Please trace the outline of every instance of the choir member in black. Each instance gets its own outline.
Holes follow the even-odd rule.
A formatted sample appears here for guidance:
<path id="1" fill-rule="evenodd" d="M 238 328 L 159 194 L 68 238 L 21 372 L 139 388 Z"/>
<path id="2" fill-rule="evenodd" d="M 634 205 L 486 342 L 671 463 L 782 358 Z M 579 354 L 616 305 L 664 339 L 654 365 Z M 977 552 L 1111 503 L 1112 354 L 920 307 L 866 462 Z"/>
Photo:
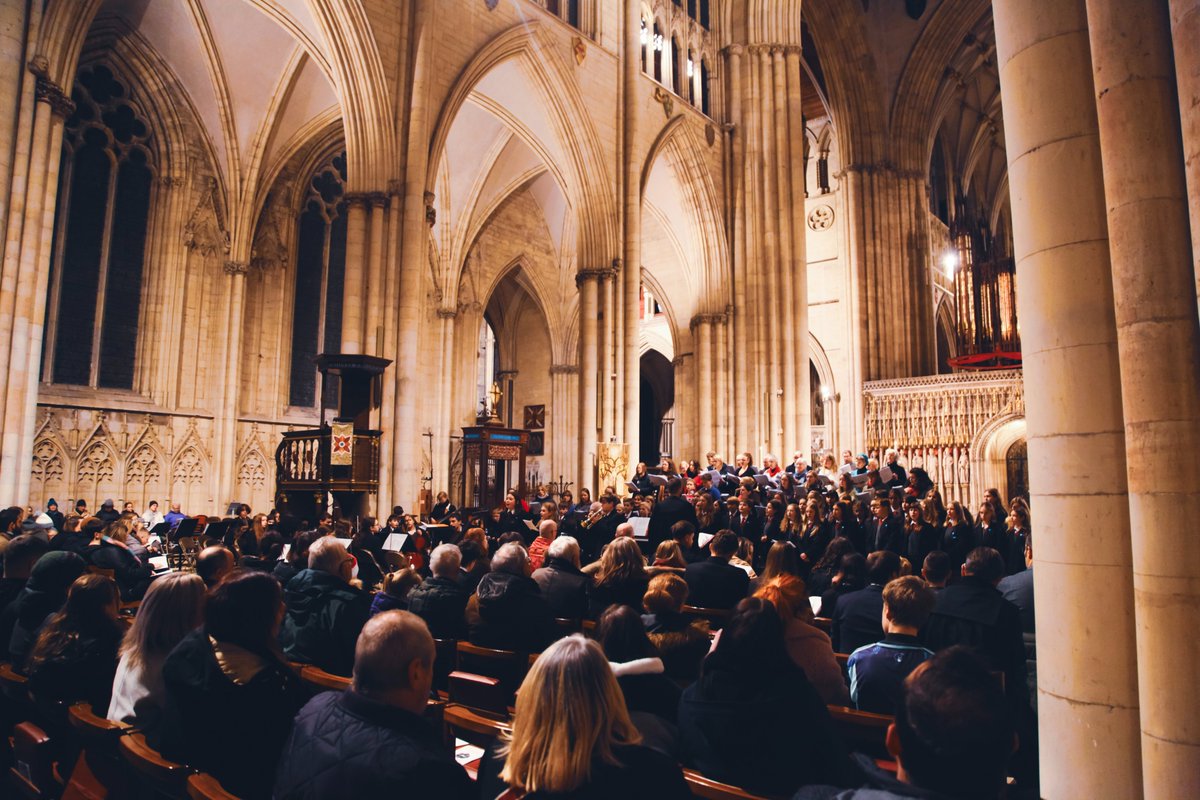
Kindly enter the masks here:
<path id="1" fill-rule="evenodd" d="M 849 540 L 855 550 L 865 556 L 867 552 L 867 544 L 863 528 L 859 523 L 854 511 L 853 504 L 845 500 L 839 500 L 831 510 L 829 520 L 830 536 L 835 539 L 840 537 Z"/>
<path id="2" fill-rule="evenodd" d="M 872 500 L 870 507 L 874 516 L 874 520 L 866 527 L 868 552 L 873 552 L 879 550 L 887 550 L 900 555 L 907 553 L 907 544 L 902 522 L 892 512 L 891 503 L 888 497 L 884 496 Z"/>
<path id="3" fill-rule="evenodd" d="M 636 488 L 635 494 L 639 496 L 653 496 L 655 493 L 655 488 L 653 483 L 650 478 L 648 468 L 645 462 L 639 462 L 636 467 L 634 476 L 632 482 Z"/>
<path id="4" fill-rule="evenodd" d="M 718 531 L 728 527 L 728 515 L 723 504 L 713 499 L 711 493 L 704 493 L 697 496 L 696 502 L 697 516 L 697 532 L 713 535 Z"/>
<path id="5" fill-rule="evenodd" d="M 746 477 L 753 478 L 757 473 L 751 463 L 751 458 L 749 453 L 742 453 L 736 457 L 735 464 L 736 468 L 734 474 L 739 480 Z"/>
<path id="6" fill-rule="evenodd" d="M 610 493 L 600 497 L 601 513 L 586 529 L 581 532 L 584 538 L 581 543 L 585 552 L 586 560 L 590 562 L 599 558 L 604 546 L 615 538 L 617 526 L 626 521 L 626 518 L 617 511 L 617 498 Z"/>
<path id="7" fill-rule="evenodd" d="M 961 503 L 955 501 L 946 509 L 946 517 L 942 530 L 942 541 L 940 549 L 947 553 L 950 560 L 950 582 L 955 581 L 960 574 L 962 566 L 969 552 L 979 545 L 969 512 Z"/>
<path id="8" fill-rule="evenodd" d="M 839 570 L 843 556 L 857 552 L 853 543 L 847 538 L 841 536 L 833 538 L 820 558 L 812 567 L 808 574 L 806 581 L 806 587 L 810 596 L 815 597 L 822 596 L 833 588 L 835 577 Z"/>
<path id="9" fill-rule="evenodd" d="M 514 532 L 520 534 L 523 539 L 532 540 L 532 534 L 524 523 L 527 513 L 517 495 L 510 491 L 505 496 L 504 505 L 497 520 L 496 531 L 496 539 L 505 533 Z"/>
<path id="10" fill-rule="evenodd" d="M 829 532 L 825 522 L 821 519 L 819 503 L 814 500 L 808 502 L 805 507 L 804 528 L 798 546 L 803 569 L 805 573 L 821 558 L 830 540 Z"/>
<path id="11" fill-rule="evenodd" d="M 1025 544 L 1029 534 L 1029 515 L 1027 510 L 1024 506 L 1013 503 L 1007 519 L 1008 529 L 1006 536 L 1006 550 L 1001 552 L 1006 564 L 1006 574 L 1012 575 L 1025 570 Z"/>
<path id="12" fill-rule="evenodd" d="M 430 513 L 430 517 L 434 522 L 443 523 L 449 514 L 457 509 L 450 501 L 447 493 L 443 491 L 438 493 L 435 503 Z"/>
<path id="13" fill-rule="evenodd" d="M 908 516 L 905 528 L 907 539 L 907 557 L 915 570 L 919 570 L 927 554 L 939 548 L 940 533 L 936 527 L 925 518 L 925 513 L 920 503 L 913 502 L 908 507 Z"/>
<path id="14" fill-rule="evenodd" d="M 989 547 L 1001 553 L 1005 552 L 1006 530 L 992 501 L 984 500 L 980 505 L 977 519 L 974 528 L 975 539 L 977 546 Z"/>
<path id="15" fill-rule="evenodd" d="M 738 504 L 737 511 L 729 522 L 729 527 L 739 538 L 745 538 L 753 542 L 757 542 L 761 540 L 763 533 L 763 521 L 749 500 L 741 500 Z"/>

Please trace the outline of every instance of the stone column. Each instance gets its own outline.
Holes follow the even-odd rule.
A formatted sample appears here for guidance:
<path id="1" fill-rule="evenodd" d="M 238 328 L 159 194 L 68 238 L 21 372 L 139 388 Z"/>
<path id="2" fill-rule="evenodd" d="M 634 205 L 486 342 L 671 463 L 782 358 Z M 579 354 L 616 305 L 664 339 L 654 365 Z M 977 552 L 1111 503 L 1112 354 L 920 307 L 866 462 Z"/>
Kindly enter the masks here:
<path id="1" fill-rule="evenodd" d="M 578 471 L 580 486 L 587 486 L 592 465 L 591 457 L 597 438 L 597 378 L 598 360 L 597 355 L 598 333 L 597 317 L 598 305 L 598 284 L 599 274 L 595 271 L 582 271 L 575 277 L 580 294 L 580 391 L 579 452 Z"/>
<path id="2" fill-rule="evenodd" d="M 1177 86 L 1178 91 L 1191 224 L 1192 253 L 1198 303 L 1200 308 L 1200 45 L 1200 0 L 1170 0 L 1171 19 Z"/>
<path id="3" fill-rule="evenodd" d="M 364 353 L 364 306 L 366 299 L 366 255 L 368 216 L 367 209 L 371 196 L 363 193 L 352 193 L 345 196 L 347 208 L 347 230 L 344 279 L 341 348 L 343 353 Z"/>
<path id="4" fill-rule="evenodd" d="M 618 328 L 616 301 L 620 294 L 617 288 L 618 275 L 615 269 L 610 274 L 599 276 L 601 297 L 600 305 L 603 315 L 603 324 L 599 325 L 599 333 L 601 352 L 599 360 L 600 376 L 597 380 L 597 390 L 601 398 L 600 431 L 602 440 L 606 441 L 615 434 L 617 423 L 616 383 L 614 378 L 618 356 L 616 345 Z"/>
<path id="5" fill-rule="evenodd" d="M 1124 470 L 1125 446 L 1102 176 L 1084 0 L 997 0 L 993 5 L 1006 136 L 1022 336 L 1032 502 L 1038 520 L 1035 575 L 1038 637 L 1056 644 L 1038 651 L 1038 704 L 1042 797 L 1140 797 L 1142 789 L 1129 518 Z M 1095 635 L 1094 621 L 1103 619 L 1104 636 Z"/>
<path id="6" fill-rule="evenodd" d="M 714 402 L 713 400 L 714 434 L 714 446 L 723 453 L 730 453 L 732 445 L 728 435 L 728 423 L 731 400 L 729 393 L 729 378 L 728 345 L 729 313 L 723 313 L 716 316 L 716 322 L 713 327 L 713 352 L 712 361 Z"/>
<path id="7" fill-rule="evenodd" d="M 640 400 L 640 379 L 639 356 L 637 343 L 640 318 L 641 258 L 641 216 L 642 212 L 641 181 L 642 164 L 638 141 L 641 103 L 638 89 L 641 79 L 640 60 L 637 55 L 640 42 L 641 0 L 626 0 L 623 76 L 624 108 L 623 129 L 624 203 L 623 214 L 624 228 L 623 269 L 621 273 L 624 339 L 622 354 L 624 366 L 622 399 L 624 424 L 623 439 L 629 446 L 630 470 L 639 460 Z"/>
<path id="8" fill-rule="evenodd" d="M 402 187 L 399 181 L 391 181 L 389 185 L 388 228 L 385 249 L 383 312 L 383 351 L 379 354 L 394 361 L 382 381 L 381 404 L 379 428 L 385 432 L 380 441 L 380 465 L 378 507 L 382 510 L 390 510 L 391 504 L 394 438 L 390 433 L 395 429 L 396 375 L 400 367 L 396 360 L 396 321 L 400 304 L 398 286 L 400 278 L 400 234 L 402 223 Z M 443 439 L 441 450 L 444 459 L 448 458 L 449 444 Z M 435 431 L 435 436 L 447 437 L 449 429 Z"/>
<path id="9" fill-rule="evenodd" d="M 224 265 L 224 270 L 228 278 L 226 291 L 228 328 L 223 356 L 222 393 L 215 425 L 217 434 L 214 463 L 216 500 L 221 506 L 233 500 L 235 477 L 236 435 L 242 354 L 241 349 L 246 276 L 249 264 L 245 261 L 228 260 Z"/>
<path id="10" fill-rule="evenodd" d="M 28 20 L 27 0 L 0 0 L 0 141 L 7 144 L 0 148 L 0 230 L 4 230 L 7 220 L 8 192 L 13 169 L 13 151 L 10 145 L 15 137 L 20 107 L 21 89 L 24 76 L 26 28 Z"/>
<path id="11" fill-rule="evenodd" d="M 1133 14 L 1127 4 L 1110 0 L 1087 0 L 1112 264 L 1112 278 L 1120 359 L 1133 557 L 1144 792 L 1148 798 L 1194 798 L 1200 778 L 1200 694 L 1194 679 L 1200 668 L 1200 548 L 1179 542 L 1179 521 L 1200 519 L 1200 489 L 1191 475 L 1162 454 L 1195 452 L 1200 446 L 1200 323 L 1193 291 L 1195 279 L 1168 10 L 1165 0 L 1142 3 Z"/>
<path id="12" fill-rule="evenodd" d="M 546 452 L 550 457 L 548 479 L 557 480 L 561 474 L 563 480 L 570 481 L 573 494 L 577 492 L 579 478 L 574 474 L 578 459 L 576 450 L 578 438 L 574 433 L 578 416 L 577 405 L 579 393 L 575 384 L 580 368 L 575 364 L 552 364 L 550 368 L 551 384 L 551 403 L 547 406 L 546 435 L 549 439 Z"/>
<path id="13" fill-rule="evenodd" d="M 713 380 L 715 366 L 713 356 L 713 314 L 699 314 L 690 322 L 696 344 L 697 404 L 698 437 L 704 452 L 716 446 L 714 433 Z"/>
<path id="14" fill-rule="evenodd" d="M 383 304 L 385 299 L 384 272 L 384 245 L 387 228 L 387 216 L 388 196 L 384 193 L 370 193 L 369 247 L 367 261 L 367 277 L 364 302 L 366 313 L 363 342 L 364 352 L 376 355 L 381 355 Z"/>
<path id="15" fill-rule="evenodd" d="M 801 47 L 789 47 L 786 51 L 788 141 L 790 156 L 791 263 L 788 268 L 792 293 L 789 299 L 792 315 L 788 329 L 781 332 L 793 345 L 792 358 L 794 365 L 786 390 L 796 398 L 793 413 L 795 417 L 794 439 L 785 442 L 785 451 L 798 448 L 807 453 L 811 439 L 811 396 L 808 389 L 810 359 L 807 257 L 807 223 L 804 160 L 804 122 L 802 108 L 802 78 Z M 790 456 L 790 452 L 781 452 L 776 456 L 784 460 Z"/>
<path id="16" fill-rule="evenodd" d="M 726 49 L 730 108 L 729 117 L 733 130 L 730 141 L 733 191 L 733 239 L 732 276 L 733 280 L 732 339 L 741 347 L 747 340 L 747 277 L 745 273 L 747 266 L 747 173 L 744 156 L 745 140 L 745 118 L 742 105 L 742 80 L 744 48 L 736 43 Z M 732 363 L 733 390 L 729 399 L 738 410 L 748 409 L 747 391 L 750 378 L 749 359 L 737 356 Z M 730 439 L 735 442 L 748 442 L 750 438 L 750 413 L 737 413 L 731 427 Z"/>

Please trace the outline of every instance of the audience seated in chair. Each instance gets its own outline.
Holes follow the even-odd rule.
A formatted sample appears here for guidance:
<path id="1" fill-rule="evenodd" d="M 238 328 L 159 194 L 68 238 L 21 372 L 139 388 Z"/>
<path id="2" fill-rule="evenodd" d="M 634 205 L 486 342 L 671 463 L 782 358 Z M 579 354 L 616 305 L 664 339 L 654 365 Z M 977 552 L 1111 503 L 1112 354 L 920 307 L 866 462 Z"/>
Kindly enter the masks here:
<path id="1" fill-rule="evenodd" d="M 315 800 L 334 797 L 377 798 L 398 797 L 466 799 L 479 796 L 474 784 L 446 750 L 440 732 L 422 717 L 432 687 L 435 643 L 423 621 L 412 613 L 396 610 L 377 614 L 365 625 L 357 641 L 351 688 L 347 691 L 319 693 L 300 710 L 280 760 L 273 797 L 279 800 Z"/>
<path id="2" fill-rule="evenodd" d="M 480 772 L 481 797 L 494 798 L 509 789 L 530 800 L 537 798 L 571 797 L 580 800 L 627 798 L 631 800 L 690 800 L 691 795 L 675 760 L 641 744 L 641 737 L 628 714 L 620 688 L 599 646 L 577 634 L 555 642 L 535 661 L 518 694 L 511 734 L 494 744 L 482 762 Z"/>
<path id="3" fill-rule="evenodd" d="M 372 616 L 390 610 L 408 610 L 412 592 L 421 586 L 424 582 L 422 576 L 410 564 L 388 573 L 384 576 L 382 585 L 372 598 L 369 614 Z"/>
<path id="4" fill-rule="evenodd" d="M 78 577 L 84 573 L 87 565 L 83 558 L 75 553 L 66 551 L 52 551 L 42 556 L 34 566 L 25 587 L 0 617 L 0 658 L 11 662 L 15 670 L 21 671 L 38 632 L 48 617 L 61 609 L 66 600 L 68 589 Z"/>
<path id="5" fill-rule="evenodd" d="M 532 577 L 539 587 L 554 616 L 560 618 L 578 620 L 586 617 L 588 604 L 587 590 L 593 579 L 582 572 L 580 565 L 581 552 L 578 540 L 573 537 L 562 535 L 555 538 L 548 547 L 542 567 L 533 572 Z"/>
<path id="6" fill-rule="evenodd" d="M 468 602 L 469 641 L 482 647 L 531 653 L 541 651 L 560 635 L 549 606 L 541 594 L 537 584 L 529 576 L 529 565 L 525 548 L 514 541 L 501 546 L 492 561 L 492 571 L 482 577 L 475 593 Z"/>
<path id="7" fill-rule="evenodd" d="M 154 572 L 132 552 L 130 546 L 132 522 L 124 519 L 117 519 L 105 527 L 93 540 L 84 555 L 90 565 L 105 570 L 111 570 L 119 588 L 121 597 L 125 601 L 140 600 L 149 586 Z"/>
<path id="8" fill-rule="evenodd" d="M 208 593 L 204 627 L 185 636 L 168 656 L 163 666 L 166 706 L 159 746 L 164 756 L 214 775 L 229 792 L 248 799 L 269 797 L 278 759 L 295 715 L 308 698 L 297 677 L 279 655 L 277 637 L 285 610 L 278 581 L 262 572 L 236 569 Z"/>
<path id="9" fill-rule="evenodd" d="M 315 531 L 305 531 L 294 536 L 286 556 L 273 567 L 272 574 L 281 585 L 285 587 L 291 578 L 307 567 L 309 548 L 321 535 Z"/>
<path id="10" fill-rule="evenodd" d="M 716 648 L 705 660 L 699 680 L 683 692 L 678 721 L 687 765 L 716 780 L 739 786 L 753 792 L 773 794 L 789 793 L 806 783 L 853 785 L 853 771 L 849 759 L 833 728 L 827 707 L 803 673 L 789 658 L 784 645 L 784 626 L 772 603 L 758 598 L 745 598 L 722 630 Z"/>
<path id="11" fill-rule="evenodd" d="M 157 741 L 165 704 L 165 691 L 162 670 L 166 658 L 184 637 L 202 625 L 206 592 L 203 580 L 193 573 L 168 573 L 157 578 L 151 585 L 142 601 L 132 625 L 125 634 L 106 716 L 110 720 L 136 726 L 152 743 Z M 95 714 L 105 714 L 103 707 L 94 707 Z"/>
<path id="12" fill-rule="evenodd" d="M 813 616 L 807 592 L 801 579 L 788 575 L 781 575 L 770 580 L 759 589 L 755 596 L 771 601 L 784 624 L 785 649 L 793 663 L 802 669 L 823 701 L 829 705 L 845 705 L 850 698 L 840 665 L 837 661 L 828 635 L 810 624 Z"/>
<path id="13" fill-rule="evenodd" d="M 25 664 L 31 693 L 40 700 L 61 701 L 69 704 L 80 701 L 90 702 L 95 709 L 106 708 L 110 699 L 117 662 L 117 652 L 125 629 L 118 617 L 120 598 L 115 581 L 105 576 L 84 574 L 71 585 L 64 608 L 50 617 L 42 628 Z"/>
<path id="14" fill-rule="evenodd" d="M 730 564 L 731 558 L 737 553 L 738 539 L 731 531 L 721 530 L 709 542 L 709 558 L 687 565 L 684 576 L 689 588 L 690 604 L 698 607 L 720 609 L 732 609 L 747 594 L 750 578 L 746 571 Z"/>
<path id="15" fill-rule="evenodd" d="M 96 537 L 98 533 L 103 531 L 105 523 L 97 517 L 89 517 L 85 516 L 76 530 L 64 530 L 50 540 L 50 550 L 55 551 L 65 551 L 84 556 L 88 547 Z"/>
<path id="16" fill-rule="evenodd" d="M 466 635 L 465 611 L 470 595 L 458 581 L 461 564 L 461 552 L 458 546 L 451 544 L 442 544 L 433 549 L 429 561 L 432 577 L 410 590 L 408 598 L 409 611 L 422 618 L 434 639 L 463 639 Z"/>
<path id="17" fill-rule="evenodd" d="M 672 723 L 676 722 L 681 691 L 666 675 L 664 663 L 657 649 L 647 636 L 639 614 L 629 606 L 615 605 L 607 609 L 598 622 L 593 635 L 608 659 L 624 695 L 629 713 L 639 712 L 651 714 Z"/>
<path id="18" fill-rule="evenodd" d="M 48 544 L 41 537 L 29 534 L 25 534 L 16 537 L 9 542 L 3 553 L 3 577 L 0 581 L 0 618 L 3 618 L 4 611 L 17 597 L 25 587 L 35 564 L 49 549 Z"/>
<path id="19" fill-rule="evenodd" d="M 642 616 L 642 623 L 650 640 L 656 647 L 663 661 L 666 676 L 683 686 L 692 682 L 699 676 L 701 663 L 711 647 L 708 621 L 681 613 L 688 598 L 688 585 L 680 575 L 667 573 L 653 576 L 643 597 L 643 606 L 647 613 Z"/>
<path id="20" fill-rule="evenodd" d="M 936 601 L 936 594 L 915 576 L 905 576 L 890 581 L 883 590 L 883 619 L 884 637 L 880 642 L 858 648 L 850 655 L 847 666 L 851 685 L 850 694 L 853 705 L 860 710 L 884 714 L 894 714 L 900 699 L 903 681 L 918 666 L 934 654 L 922 646 L 918 637 Z"/>
<path id="21" fill-rule="evenodd" d="M 642 600 L 650 577 L 645 565 L 645 560 L 637 543 L 631 536 L 619 535 L 603 549 L 599 562 L 599 567 L 593 576 L 593 583 L 588 588 L 588 610 L 590 618 L 598 618 L 610 605 L 623 604 L 640 611 Z"/>
<path id="22" fill-rule="evenodd" d="M 330 673 L 347 677 L 352 671 L 355 645 L 359 633 L 370 615 L 371 597 L 353 584 L 355 560 L 335 537 L 323 537 L 312 544 L 309 551 L 308 568 L 300 572 L 288 582 L 284 595 L 287 612 L 280 631 L 280 643 L 287 658 L 292 661 L 313 664 Z"/>
<path id="23" fill-rule="evenodd" d="M 1007 767 L 1016 742 L 1016 733 L 1005 698 L 984 661 L 964 647 L 951 647 L 919 665 L 905 681 L 895 721 L 887 731 L 887 748 L 899 766 L 895 777 L 875 766 L 871 759 L 861 756 L 855 757 L 866 780 L 860 788 L 847 790 L 815 785 L 802 788 L 793 800 L 903 800 L 907 798 L 944 798 L 948 800 L 992 800 L 1005 796 Z"/>
<path id="24" fill-rule="evenodd" d="M 235 568 L 235 557 L 232 551 L 221 545 L 213 545 L 204 548 L 198 555 L 195 564 L 195 572 L 203 581 L 207 589 L 214 587 L 221 579 Z"/>
<path id="25" fill-rule="evenodd" d="M 883 637 L 882 620 L 883 600 L 882 595 L 883 587 L 891 580 L 899 576 L 901 565 L 901 558 L 891 551 L 879 550 L 870 554 L 867 559 L 867 584 L 865 588 L 842 595 L 838 598 L 832 619 L 832 643 L 836 652 L 851 653 L 860 647 L 880 641 Z"/>

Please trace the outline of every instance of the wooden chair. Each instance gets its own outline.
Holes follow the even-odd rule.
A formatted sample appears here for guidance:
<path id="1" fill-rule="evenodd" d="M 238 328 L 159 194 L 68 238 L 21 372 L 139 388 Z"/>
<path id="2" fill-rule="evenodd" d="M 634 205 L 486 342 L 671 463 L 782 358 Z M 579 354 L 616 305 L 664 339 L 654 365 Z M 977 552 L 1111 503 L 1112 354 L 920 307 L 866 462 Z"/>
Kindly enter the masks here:
<path id="1" fill-rule="evenodd" d="M 138 778 L 169 798 L 187 798 L 186 788 L 187 780 L 192 770 L 185 765 L 168 760 L 146 743 L 144 735 L 137 733 L 131 733 L 118 739 L 118 747 L 122 756 L 137 774 Z"/>
<path id="2" fill-rule="evenodd" d="M 331 674 L 313 665 L 303 665 L 300 671 L 300 677 L 303 682 L 315 688 L 319 691 L 326 691 L 330 690 L 341 691 L 351 687 L 351 678 Z"/>
<path id="3" fill-rule="evenodd" d="M 127 765 L 119 751 L 118 742 L 121 737 L 133 731 L 132 727 L 124 723 L 111 721 L 97 716 L 89 704 L 80 703 L 70 707 L 68 711 L 68 723 L 82 748 L 71 772 L 62 800 L 97 800 L 101 798 L 121 798 L 131 795 Z"/>
<path id="4" fill-rule="evenodd" d="M 505 722 L 490 718 L 464 706 L 449 703 L 444 710 L 444 721 L 451 738 L 461 739 L 469 743 L 486 749 L 500 735 L 511 730 L 511 726 Z"/>
<path id="5" fill-rule="evenodd" d="M 886 736 L 888 728 L 895 720 L 892 716 L 860 711 L 848 707 L 838 706 L 827 706 L 834 726 L 848 748 L 853 751 L 858 751 L 877 759 L 891 759 L 886 747 Z"/>
<path id="6" fill-rule="evenodd" d="M 27 714 L 31 711 L 33 702 L 28 689 L 28 678 L 16 672 L 9 663 L 2 663 L 0 667 L 0 691 L 14 712 Z"/>
<path id="7" fill-rule="evenodd" d="M 582 628 L 582 620 L 566 618 L 555 618 L 555 623 L 564 637 L 580 631 Z"/>
<path id="8" fill-rule="evenodd" d="M 705 608 L 686 605 L 682 609 L 683 614 L 690 617 L 706 620 L 709 624 L 710 629 L 714 631 L 719 630 L 732 617 L 732 610 Z"/>
<path id="9" fill-rule="evenodd" d="M 465 706 L 477 712 L 482 712 L 502 720 L 508 718 L 508 709 L 513 700 L 512 694 L 505 691 L 499 679 L 460 671 L 450 673 L 448 680 L 448 694 L 450 703 Z"/>
<path id="10" fill-rule="evenodd" d="M 694 797 L 703 798 L 707 800 L 769 800 L 761 796 L 750 793 L 738 787 L 713 780 L 702 775 L 692 770 L 684 769 L 683 774 L 689 789 Z"/>
<path id="11" fill-rule="evenodd" d="M 455 669 L 457 662 L 457 641 L 452 639 L 435 639 L 435 657 L 433 689 L 442 692 L 446 691 L 448 676 Z"/>
<path id="12" fill-rule="evenodd" d="M 528 667 L 528 657 L 524 654 L 512 651 L 491 649 L 477 646 L 467 642 L 460 641 L 457 645 L 457 670 L 498 679 L 505 691 L 513 695 L 523 679 Z"/>
<path id="13" fill-rule="evenodd" d="M 187 777 L 186 788 L 187 796 L 193 800 L 238 800 L 237 796 L 226 791 L 215 777 L 206 773 L 197 773 Z"/>
<path id="14" fill-rule="evenodd" d="M 831 634 L 832 628 L 832 621 L 830 618 L 820 617 L 815 617 L 811 620 L 810 624 L 828 634 Z"/>
<path id="15" fill-rule="evenodd" d="M 14 764 L 10 767 L 8 783 L 17 796 L 34 800 L 45 798 L 57 798 L 62 788 L 56 774 L 54 744 L 46 732 L 32 722 L 22 722 L 13 728 L 12 741 Z"/>

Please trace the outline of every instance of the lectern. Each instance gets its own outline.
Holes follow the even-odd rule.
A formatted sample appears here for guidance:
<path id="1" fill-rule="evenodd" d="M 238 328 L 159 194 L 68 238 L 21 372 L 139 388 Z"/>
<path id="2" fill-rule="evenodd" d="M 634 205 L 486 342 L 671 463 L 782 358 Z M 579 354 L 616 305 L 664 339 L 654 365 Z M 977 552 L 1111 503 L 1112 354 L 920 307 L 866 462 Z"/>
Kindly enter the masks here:
<path id="1" fill-rule="evenodd" d="M 392 361 L 384 358 L 359 354 L 322 354 L 315 359 L 321 378 L 321 388 L 332 378 L 337 378 L 339 387 L 337 412 L 332 422 L 326 422 L 325 392 L 321 390 L 320 428 L 285 432 L 276 453 L 276 504 L 278 509 L 315 524 L 320 513 L 326 510 L 327 498 L 332 495 L 335 515 L 356 522 L 368 513 L 371 496 L 378 492 L 380 430 L 370 429 L 370 414 L 380 405 L 381 393 L 380 377 Z"/>
<path id="2" fill-rule="evenodd" d="M 526 490 L 525 481 L 525 471 L 529 432 L 522 429 L 504 428 L 497 423 L 472 426 L 462 428 L 465 505 L 488 510 L 502 505 L 507 487 L 500 484 L 496 477 L 500 472 L 494 468 L 498 462 L 519 461 L 516 482 L 519 493 L 523 496 Z"/>

